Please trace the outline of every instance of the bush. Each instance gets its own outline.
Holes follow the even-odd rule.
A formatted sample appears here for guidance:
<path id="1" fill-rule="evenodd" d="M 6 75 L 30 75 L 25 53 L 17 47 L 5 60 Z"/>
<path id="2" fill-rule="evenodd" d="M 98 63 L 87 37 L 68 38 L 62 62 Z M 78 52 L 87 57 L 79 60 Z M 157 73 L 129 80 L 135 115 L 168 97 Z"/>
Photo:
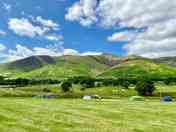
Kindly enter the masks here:
<path id="1" fill-rule="evenodd" d="M 141 96 L 132 96 L 130 99 L 130 101 L 145 101 L 145 98 Z"/>
<path id="2" fill-rule="evenodd" d="M 82 87 L 85 88 L 91 88 L 95 87 L 95 81 L 92 79 L 90 78 L 88 78 L 81 81 L 81 83 Z"/>
<path id="3" fill-rule="evenodd" d="M 85 87 L 83 87 L 79 90 L 84 91 L 85 91 Z"/>
<path id="4" fill-rule="evenodd" d="M 119 85 L 126 89 L 128 89 L 130 85 L 130 82 L 126 80 L 121 80 L 120 82 L 119 80 Z"/>
<path id="5" fill-rule="evenodd" d="M 112 86 L 117 86 L 119 84 L 118 81 L 119 80 L 109 79 L 105 79 L 102 81 L 102 85 L 107 86 L 114 85 Z"/>
<path id="6" fill-rule="evenodd" d="M 44 87 L 43 92 L 51 92 L 51 90 L 47 88 L 45 88 Z"/>
<path id="7" fill-rule="evenodd" d="M 136 85 L 135 89 L 138 93 L 139 95 L 146 96 L 152 96 L 154 91 L 155 91 L 155 87 L 154 82 L 150 81 L 138 81 Z"/>
<path id="8" fill-rule="evenodd" d="M 62 87 L 63 92 L 69 92 L 70 91 L 72 87 L 72 83 L 70 81 L 66 81 L 61 84 L 61 89 Z"/>

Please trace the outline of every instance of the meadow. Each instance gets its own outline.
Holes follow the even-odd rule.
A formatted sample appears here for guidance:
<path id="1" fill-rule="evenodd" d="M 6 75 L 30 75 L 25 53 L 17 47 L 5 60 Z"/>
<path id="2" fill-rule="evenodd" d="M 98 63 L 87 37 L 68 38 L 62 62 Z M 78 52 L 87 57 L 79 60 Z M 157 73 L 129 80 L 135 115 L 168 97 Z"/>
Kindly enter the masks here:
<path id="1" fill-rule="evenodd" d="M 176 129 L 176 103 L 163 103 L 157 100 L 152 101 L 148 100 L 144 102 L 132 102 L 127 99 L 120 99 L 112 100 L 114 99 L 92 100 L 70 99 L 53 99 L 49 100 L 47 99 L 25 98 L 16 98 L 13 97 L 9 98 L 0 98 L 0 128 L 1 132 L 7 132 L 11 131 L 16 132 L 76 132 L 174 132 Z"/>
<path id="2" fill-rule="evenodd" d="M 174 132 L 176 129 L 176 102 L 168 103 L 161 102 L 159 97 L 161 91 L 163 96 L 169 95 L 175 98 L 176 96 L 176 86 L 172 85 L 168 86 L 163 84 L 157 84 L 156 87 L 157 89 L 152 97 L 145 97 L 145 101 L 130 101 L 130 97 L 138 94 L 134 89 L 134 87 L 129 87 L 129 89 L 125 90 L 119 87 L 110 86 L 106 87 L 105 86 L 92 88 L 88 88 L 82 91 L 80 85 L 74 85 L 72 91 L 64 93 L 58 85 L 42 85 L 19 87 L 14 88 L 4 87 L 1 86 L 0 91 L 0 131 L 3 132 L 68 132 L 135 132 Z M 85 100 L 81 99 L 83 95 L 98 95 L 104 98 L 100 100 L 99 99 Z M 57 98 L 53 99 L 45 98 L 40 98 L 39 95 L 57 95 Z M 43 90 L 47 88 L 47 92 Z"/>

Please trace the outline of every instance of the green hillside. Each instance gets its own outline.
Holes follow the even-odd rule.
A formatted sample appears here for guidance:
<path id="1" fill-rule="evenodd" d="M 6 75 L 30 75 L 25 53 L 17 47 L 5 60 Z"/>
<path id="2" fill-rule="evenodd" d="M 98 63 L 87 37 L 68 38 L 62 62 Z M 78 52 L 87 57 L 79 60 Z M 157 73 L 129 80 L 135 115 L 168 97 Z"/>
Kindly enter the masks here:
<path id="1" fill-rule="evenodd" d="M 99 57 L 93 56 L 68 56 L 54 57 L 38 56 L 36 57 L 31 57 L 21 60 L 1 65 L 0 67 L 0 71 L 2 75 L 8 75 L 6 76 L 16 78 L 16 77 L 35 78 L 55 78 L 53 79 L 60 78 L 64 78 L 83 75 L 84 76 L 95 76 L 101 73 L 106 69 L 109 68 L 109 65 L 112 62 L 108 62 L 109 64 L 103 63 L 99 61 Z M 103 61 L 106 62 L 106 60 Z"/>
<path id="2" fill-rule="evenodd" d="M 50 78 L 55 79 L 59 79 L 71 77 L 76 76 L 90 76 L 94 77 L 98 76 L 103 77 L 108 77 L 131 76 L 164 76 L 168 75 L 172 76 L 176 75 L 176 68 L 172 67 L 170 67 L 172 61 L 172 63 L 174 67 L 174 62 L 173 58 L 169 58 L 165 59 L 164 58 L 154 59 L 149 59 L 136 56 L 132 56 L 120 57 L 109 54 L 102 54 L 104 55 L 96 56 L 62 56 L 58 57 L 42 56 L 34 56 L 30 57 L 20 60 L 0 65 L 0 74 L 11 78 L 23 77 L 24 78 L 35 78 L 46 79 Z"/>
<path id="3" fill-rule="evenodd" d="M 121 64 L 115 66 L 109 69 L 100 75 L 100 77 L 133 77 L 147 76 L 148 77 L 156 77 L 171 76 L 175 76 L 176 74 L 176 68 L 172 67 L 162 64 L 157 64 L 150 60 L 131 60 L 133 61 L 128 61 Z"/>
<path id="4" fill-rule="evenodd" d="M 160 58 L 154 59 L 153 58 L 154 62 L 161 64 L 166 64 L 171 66 L 176 67 L 176 57 L 162 57 Z"/>
<path id="5" fill-rule="evenodd" d="M 63 57 L 59 57 L 55 58 L 56 62 L 57 63 L 53 64 L 47 65 L 41 68 L 27 72 L 24 72 L 20 74 L 19 73 L 14 76 L 20 77 L 35 78 L 55 78 L 53 79 L 60 78 L 64 78 L 76 76 L 95 76 L 103 72 L 107 67 L 105 64 L 102 64 L 100 63 L 90 56 L 81 57 L 79 56 L 67 56 Z"/>

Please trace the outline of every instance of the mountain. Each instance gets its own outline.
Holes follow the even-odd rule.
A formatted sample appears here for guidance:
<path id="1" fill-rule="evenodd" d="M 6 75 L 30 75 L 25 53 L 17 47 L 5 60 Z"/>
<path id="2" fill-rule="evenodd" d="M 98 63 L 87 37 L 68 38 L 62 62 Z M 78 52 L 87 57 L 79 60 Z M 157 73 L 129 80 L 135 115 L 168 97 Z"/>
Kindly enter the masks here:
<path id="1" fill-rule="evenodd" d="M 162 58 L 153 59 L 153 61 L 159 64 L 166 64 L 170 66 L 176 67 L 176 57 L 160 57 Z"/>
<path id="2" fill-rule="evenodd" d="M 99 75 L 101 77 L 134 77 L 146 76 L 147 77 L 158 77 L 171 76 L 175 76 L 176 74 L 176 68 L 168 66 L 169 65 L 161 64 L 157 64 L 152 61 L 153 60 L 145 59 L 137 59 L 139 60 L 135 60 L 127 61 L 121 64 L 114 66 L 106 71 Z"/>
<path id="3" fill-rule="evenodd" d="M 0 67 L 0 71 L 2 75 L 6 75 L 10 77 L 16 77 L 35 78 L 65 78 L 75 76 L 95 76 L 101 73 L 106 69 L 108 68 L 111 63 L 109 60 L 107 60 L 105 56 L 62 56 L 58 57 L 40 56 L 35 56 L 31 57 L 30 57 L 20 60 L 1 65 Z M 103 60 L 102 62 L 99 60 Z"/>
<path id="4" fill-rule="evenodd" d="M 98 56 L 72 56 L 70 55 L 57 57 L 43 56 L 34 56 L 0 65 L 0 71 L 1 75 L 6 76 L 11 78 L 15 78 L 20 77 L 27 78 L 50 79 L 48 78 L 57 79 L 62 79 L 70 77 L 77 76 L 107 77 L 130 76 L 139 76 L 143 75 L 148 76 L 157 76 L 176 75 L 176 70 L 174 61 L 174 57 L 172 58 L 166 58 L 150 59 L 132 55 L 133 56 L 117 56 L 109 54 L 103 54 Z"/>

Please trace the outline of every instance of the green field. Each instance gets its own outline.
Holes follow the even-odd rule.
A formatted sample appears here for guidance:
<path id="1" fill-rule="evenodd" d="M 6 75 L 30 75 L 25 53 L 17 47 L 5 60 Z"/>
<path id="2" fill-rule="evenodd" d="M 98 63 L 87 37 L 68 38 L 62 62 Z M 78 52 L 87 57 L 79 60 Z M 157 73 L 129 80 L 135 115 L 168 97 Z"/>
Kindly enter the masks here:
<path id="1" fill-rule="evenodd" d="M 176 129 L 176 103 L 162 103 L 156 100 L 151 101 L 139 102 L 132 102 L 127 99 L 111 100 L 104 100 L 100 101 L 96 100 L 85 101 L 78 99 L 56 99 L 48 100 L 44 99 L 26 98 L 0 98 L 0 128 L 1 132 L 65 132 L 174 132 Z"/>
<path id="2" fill-rule="evenodd" d="M 176 102 L 168 103 L 160 102 L 159 96 L 161 91 L 163 96 L 169 95 L 176 99 L 176 85 L 171 85 L 167 86 L 162 83 L 156 83 L 156 87 L 157 89 L 152 97 L 145 97 L 146 101 L 130 101 L 130 96 L 136 96 L 137 92 L 135 91 L 133 86 L 126 90 L 116 86 L 110 86 L 106 87 L 104 86 L 92 88 L 88 88 L 82 91 L 80 85 L 73 85 L 72 91 L 64 93 L 59 85 L 40 85 L 21 87 L 16 87 L 12 88 L 8 86 L 0 86 L 0 132 L 174 132 L 176 129 Z M 102 97 L 102 100 L 83 100 L 81 99 L 83 95 L 98 95 Z M 39 98 L 44 95 L 57 95 L 57 99 L 49 99 Z M 46 88 L 51 91 L 48 92 L 42 91 Z"/>

